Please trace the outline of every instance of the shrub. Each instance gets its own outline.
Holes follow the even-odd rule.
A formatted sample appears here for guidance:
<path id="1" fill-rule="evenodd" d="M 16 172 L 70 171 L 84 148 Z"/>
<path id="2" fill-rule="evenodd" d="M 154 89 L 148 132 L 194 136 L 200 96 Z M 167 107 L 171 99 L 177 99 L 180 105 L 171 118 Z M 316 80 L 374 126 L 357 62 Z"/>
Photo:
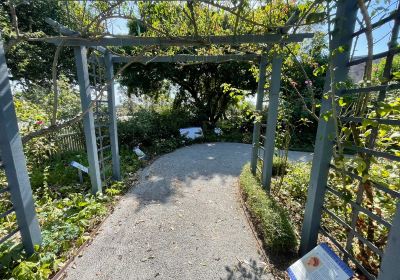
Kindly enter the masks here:
<path id="1" fill-rule="evenodd" d="M 293 252 L 297 245 L 297 239 L 292 225 L 286 211 L 274 201 L 272 197 L 265 192 L 257 178 L 251 173 L 249 164 L 244 166 L 244 167 L 240 176 L 240 185 L 247 208 L 251 215 L 256 228 L 261 236 L 266 248 L 275 253 L 280 253 Z"/>
<path id="2" fill-rule="evenodd" d="M 274 197 L 289 213 L 291 221 L 295 228 L 297 234 L 299 237 L 303 222 L 305 205 L 307 197 L 307 191 L 310 177 L 311 165 L 310 163 L 298 162 L 287 162 L 286 169 L 286 173 L 282 175 L 282 174 L 273 178 L 271 186 L 271 193 Z"/>
<path id="3" fill-rule="evenodd" d="M 150 109 L 140 109 L 139 111 L 135 112 L 129 120 L 118 122 L 118 132 L 121 145 L 131 149 L 138 145 L 145 149 L 147 152 L 156 153 L 162 153 L 169 152 L 183 145 L 183 140 L 179 133 L 179 128 L 185 127 L 193 125 L 192 118 L 189 113 L 177 110 L 164 110 L 160 112 Z"/>
<path id="4" fill-rule="evenodd" d="M 78 174 L 76 169 L 70 166 L 71 161 L 76 161 L 84 165 L 84 166 L 88 166 L 87 157 L 85 152 L 66 152 L 56 154 L 47 159 L 42 159 L 41 164 L 33 164 L 34 161 L 28 161 L 28 167 L 32 189 L 35 191 L 41 188 L 44 184 L 48 185 L 51 189 L 63 192 L 62 187 L 75 184 L 78 182 Z M 84 176 L 85 182 L 88 176 Z"/>
<path id="5" fill-rule="evenodd" d="M 280 188 L 287 191 L 292 198 L 304 203 L 306 202 L 307 192 L 309 182 L 310 178 L 311 164 L 309 163 L 297 162 L 288 164 L 287 174 L 285 176 L 283 180 L 283 186 Z"/>
<path id="6" fill-rule="evenodd" d="M 288 168 L 288 162 L 285 158 L 274 156 L 273 160 L 272 175 L 272 176 L 283 175 L 287 174 Z"/>

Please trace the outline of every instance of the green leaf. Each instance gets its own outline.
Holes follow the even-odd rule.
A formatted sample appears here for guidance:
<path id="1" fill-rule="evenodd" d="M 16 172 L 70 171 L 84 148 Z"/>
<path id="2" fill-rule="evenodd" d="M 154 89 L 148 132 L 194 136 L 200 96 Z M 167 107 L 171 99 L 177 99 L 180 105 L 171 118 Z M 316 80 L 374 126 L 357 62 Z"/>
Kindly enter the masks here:
<path id="1" fill-rule="evenodd" d="M 343 97 L 340 97 L 338 101 L 339 106 L 342 107 L 346 106 L 347 104 L 344 99 Z"/>
<path id="2" fill-rule="evenodd" d="M 311 13 L 307 16 L 306 21 L 307 24 L 319 22 L 323 21 L 326 15 L 324 12 L 314 12 L 316 13 Z"/>

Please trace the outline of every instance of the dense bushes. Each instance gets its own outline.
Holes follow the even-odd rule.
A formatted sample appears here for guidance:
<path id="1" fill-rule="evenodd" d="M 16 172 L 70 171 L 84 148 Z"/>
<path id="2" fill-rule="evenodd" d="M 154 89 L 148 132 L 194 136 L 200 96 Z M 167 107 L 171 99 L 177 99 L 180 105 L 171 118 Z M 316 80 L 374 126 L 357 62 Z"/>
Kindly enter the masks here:
<path id="1" fill-rule="evenodd" d="M 240 185 L 246 205 L 252 217 L 265 245 L 270 251 L 278 253 L 285 253 L 296 250 L 297 242 L 296 236 L 286 210 L 277 204 L 272 197 L 268 196 L 264 190 L 256 177 L 252 175 L 249 164 L 246 164 L 240 176 Z"/>
<path id="2" fill-rule="evenodd" d="M 198 141 L 213 142 L 230 142 L 251 143 L 252 135 L 252 122 L 249 120 L 243 124 L 235 119 L 231 120 L 221 120 L 216 124 L 222 131 L 222 135 L 216 135 L 213 130 L 201 124 L 195 116 L 188 112 L 180 110 L 166 109 L 142 109 L 135 112 L 127 119 L 118 121 L 118 130 L 120 145 L 126 148 L 131 149 L 139 145 L 144 150 L 152 155 L 170 152 L 189 142 L 181 137 L 179 133 L 180 128 L 195 126 L 199 126 L 203 128 L 205 138 Z"/>
<path id="3" fill-rule="evenodd" d="M 136 146 L 139 145 L 149 152 L 157 154 L 160 153 L 170 152 L 182 145 L 182 139 L 179 134 L 179 128 L 185 127 L 193 125 L 192 116 L 188 113 L 184 111 L 162 110 L 157 111 L 152 109 L 141 109 L 136 112 L 127 120 L 119 121 L 118 126 L 118 132 L 121 145 L 131 149 Z"/>

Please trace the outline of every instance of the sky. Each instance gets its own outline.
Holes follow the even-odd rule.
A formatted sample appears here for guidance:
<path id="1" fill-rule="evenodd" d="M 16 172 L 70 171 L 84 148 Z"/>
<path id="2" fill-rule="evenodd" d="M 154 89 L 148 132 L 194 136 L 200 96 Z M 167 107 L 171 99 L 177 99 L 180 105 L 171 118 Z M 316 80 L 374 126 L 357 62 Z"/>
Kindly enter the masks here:
<path id="1" fill-rule="evenodd" d="M 388 46 L 387 44 L 390 39 L 391 35 L 391 30 L 393 26 L 393 21 L 392 21 L 378 28 L 373 31 L 374 47 L 374 54 L 383 52 L 388 50 Z M 398 2 L 397 0 L 389 0 L 388 3 L 383 3 L 386 1 L 375 1 L 370 5 L 369 11 L 371 16 L 372 23 L 376 22 L 389 14 L 389 12 L 394 11 Z M 364 34 L 358 38 L 355 55 L 360 56 L 367 55 L 367 42 L 365 34 Z M 360 25 L 356 23 L 356 31 L 360 29 Z M 357 18 L 362 19 L 360 12 Z M 388 9 L 387 12 L 384 8 Z"/>

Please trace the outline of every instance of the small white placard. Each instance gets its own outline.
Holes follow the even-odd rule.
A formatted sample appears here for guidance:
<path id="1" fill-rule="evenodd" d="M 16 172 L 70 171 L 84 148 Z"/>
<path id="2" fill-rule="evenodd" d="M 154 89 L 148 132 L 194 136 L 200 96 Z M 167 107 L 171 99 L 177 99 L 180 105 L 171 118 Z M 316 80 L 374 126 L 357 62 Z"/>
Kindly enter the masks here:
<path id="1" fill-rule="evenodd" d="M 332 250 L 326 243 L 322 243 L 316 247 L 304 256 L 289 267 L 287 271 L 291 280 L 346 280 L 353 276 L 353 272 Z"/>
<path id="2" fill-rule="evenodd" d="M 201 127 L 189 127 L 187 128 L 183 128 L 179 129 L 180 135 L 185 138 L 193 140 L 198 138 L 202 138 L 203 136 L 203 132 Z"/>
<path id="3" fill-rule="evenodd" d="M 140 146 L 136 146 L 133 151 L 134 151 L 136 155 L 137 155 L 139 159 L 143 159 L 147 156 L 146 155 L 139 147 Z"/>
<path id="4" fill-rule="evenodd" d="M 72 166 L 79 169 L 84 172 L 87 173 L 88 173 L 89 169 L 88 171 L 88 168 L 77 162 L 73 161 L 69 164 Z"/>

